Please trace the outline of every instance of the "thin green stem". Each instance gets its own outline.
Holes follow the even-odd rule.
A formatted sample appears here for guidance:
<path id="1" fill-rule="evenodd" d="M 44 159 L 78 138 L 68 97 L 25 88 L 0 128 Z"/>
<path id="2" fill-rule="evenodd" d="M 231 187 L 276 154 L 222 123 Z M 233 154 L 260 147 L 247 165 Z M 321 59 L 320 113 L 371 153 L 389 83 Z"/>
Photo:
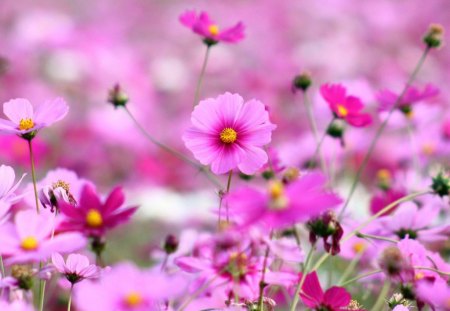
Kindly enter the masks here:
<path id="1" fill-rule="evenodd" d="M 362 253 L 358 253 L 350 262 L 345 270 L 341 276 L 337 284 L 341 284 L 344 283 L 351 274 L 354 271 L 362 256 Z"/>
<path id="2" fill-rule="evenodd" d="M 72 294 L 73 289 L 73 285 L 72 283 L 69 294 L 69 299 L 67 307 L 67 311 L 70 311 L 71 310 Z"/>
<path id="3" fill-rule="evenodd" d="M 386 118 L 382 123 L 377 131 L 361 164 L 356 174 L 351 187 L 349 194 L 345 203 L 339 215 L 339 219 L 342 217 L 356 189 L 356 187 L 359 182 L 361 176 L 375 148 L 377 143 L 383 132 L 391 116 L 402 100 L 407 91 L 415 79 L 427 56 L 430 49 L 428 46 L 424 51 L 411 75 L 410 76 L 404 88 L 389 111 Z"/>
<path id="4" fill-rule="evenodd" d="M 427 191 L 416 192 L 409 195 L 403 197 L 395 201 L 388 205 L 357 227 L 352 231 L 342 238 L 341 243 L 343 243 L 348 240 L 373 221 L 378 218 L 383 214 L 389 211 L 399 204 L 413 199 L 419 196 L 430 193 L 430 190 L 425 190 Z M 312 270 L 313 271 L 317 270 L 330 255 L 329 253 L 324 253 L 316 263 Z"/>
<path id="5" fill-rule="evenodd" d="M 300 292 L 305 281 L 308 270 L 309 265 L 315 248 L 315 245 L 313 244 L 307 255 L 307 257 L 303 266 L 302 271 L 302 275 L 301 279 L 296 288 L 292 302 L 289 310 L 291 311 L 295 311 L 297 305 L 299 300 L 300 294 Z"/>
<path id="6" fill-rule="evenodd" d="M 217 178 L 209 172 L 208 168 L 198 164 L 181 153 L 162 143 L 157 140 L 147 132 L 145 128 L 143 127 L 126 106 L 124 108 L 128 115 L 136 126 L 147 139 L 154 144 L 165 151 L 175 156 L 181 160 L 192 166 L 197 169 L 201 172 L 204 173 L 208 180 L 217 187 L 221 190 L 221 185 Z"/>
<path id="7" fill-rule="evenodd" d="M 37 184 L 35 168 L 34 157 L 32 143 L 31 139 L 28 140 L 28 144 L 30 157 L 31 168 L 33 187 L 34 191 L 35 201 L 36 210 L 38 214 L 40 213 L 39 206 L 38 193 L 37 188 Z"/>
<path id="8" fill-rule="evenodd" d="M 365 239 L 372 239 L 376 240 L 385 241 L 393 243 L 397 243 L 398 241 L 394 239 L 386 237 L 374 235 L 368 234 L 364 234 L 360 232 L 358 232 L 357 231 L 356 236 Z"/>
<path id="9" fill-rule="evenodd" d="M 226 194 L 228 194 L 230 190 L 232 177 L 233 176 L 233 172 L 234 171 L 230 170 L 228 176 L 226 191 Z M 226 207 L 226 220 L 228 224 L 229 222 L 229 215 L 228 204 Z"/>
<path id="10" fill-rule="evenodd" d="M 0 256 L 0 264 L 1 274 L 1 278 L 5 278 L 6 276 L 5 269 L 3 261 L 3 258 L 1 254 Z M 0 297 L 2 297 L 4 288 L 2 287 L 0 290 Z"/>
<path id="11" fill-rule="evenodd" d="M 344 287 L 345 286 L 361 279 L 377 274 L 382 272 L 382 270 L 380 269 L 376 269 L 378 270 L 371 271 L 367 273 L 360 275 L 359 275 L 355 277 L 345 281 L 341 283 L 340 282 L 340 286 Z"/>
<path id="12" fill-rule="evenodd" d="M 41 280 L 39 283 L 39 311 L 43 311 L 44 310 L 45 292 L 46 284 L 46 280 Z M 42 270 L 42 262 L 40 266 Z"/>
<path id="13" fill-rule="evenodd" d="M 450 277 L 450 272 L 442 271 L 434 268 L 418 266 L 414 266 L 413 268 L 415 269 L 422 270 L 426 270 L 435 272 L 440 274 L 444 276 Z"/>
<path id="14" fill-rule="evenodd" d="M 198 79 L 194 98 L 193 107 L 195 107 L 198 103 L 200 92 L 201 87 L 203 80 L 203 79 L 207 65 L 208 60 L 211 46 L 209 45 L 207 45 L 207 46 L 200 74 L 199 79 Z"/>
<path id="15" fill-rule="evenodd" d="M 321 152 L 321 147 L 327 135 L 328 129 L 335 120 L 336 118 L 333 117 L 333 118 L 329 123 L 326 128 L 325 131 L 322 136 L 318 142 L 314 153 L 312 158 L 311 159 L 309 167 L 310 168 L 315 164 L 318 156 Z M 322 160 L 324 160 L 323 158 Z M 323 165 L 325 165 L 324 163 Z"/>
<path id="16" fill-rule="evenodd" d="M 371 310 L 375 311 L 382 310 L 383 306 L 386 302 L 386 298 L 388 294 L 391 285 L 390 281 L 386 281 L 383 286 L 380 292 L 377 300 Z"/>
<path id="17" fill-rule="evenodd" d="M 264 303 L 264 290 L 267 284 L 265 284 L 265 275 L 267 267 L 269 252 L 270 254 L 270 247 L 271 246 L 267 245 L 264 258 L 262 270 L 262 274 L 261 279 L 259 283 L 259 291 L 258 306 L 258 310 L 263 311 Z M 271 230 L 270 237 L 271 240 L 273 236 L 273 230 Z"/>

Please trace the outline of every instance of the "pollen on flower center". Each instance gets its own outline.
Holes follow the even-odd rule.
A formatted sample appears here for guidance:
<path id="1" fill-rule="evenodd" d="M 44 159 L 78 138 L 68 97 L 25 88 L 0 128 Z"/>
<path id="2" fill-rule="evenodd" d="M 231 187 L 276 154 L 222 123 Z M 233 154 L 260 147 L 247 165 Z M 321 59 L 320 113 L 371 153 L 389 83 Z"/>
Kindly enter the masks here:
<path id="1" fill-rule="evenodd" d="M 143 300 L 143 299 L 140 293 L 136 292 L 132 291 L 134 292 L 131 292 L 127 295 L 126 296 L 124 300 L 125 304 L 129 307 L 136 307 L 142 304 Z"/>
<path id="2" fill-rule="evenodd" d="M 346 108 L 342 105 L 337 105 L 338 115 L 341 117 L 346 117 L 348 114 L 348 109 Z"/>
<path id="3" fill-rule="evenodd" d="M 87 214 L 86 217 L 86 222 L 89 227 L 94 227 L 92 228 L 100 227 L 103 223 L 103 218 L 101 214 L 98 210 L 94 209 L 90 209 Z"/>
<path id="4" fill-rule="evenodd" d="M 22 249 L 27 250 L 25 251 L 30 251 L 34 250 L 38 248 L 38 242 L 36 238 L 32 236 L 29 236 L 22 240 L 21 245 Z"/>
<path id="5" fill-rule="evenodd" d="M 358 241 L 360 242 L 356 242 L 353 246 L 353 251 L 358 254 L 363 253 L 366 248 L 366 246 L 364 242 Z"/>
<path id="6" fill-rule="evenodd" d="M 208 29 L 210 33 L 210 34 L 215 36 L 219 34 L 219 27 L 217 25 L 213 24 L 209 26 Z"/>
<path id="7" fill-rule="evenodd" d="M 288 201 L 288 200 L 285 194 L 284 187 L 283 183 L 280 181 L 275 181 L 270 184 L 269 189 L 269 191 L 268 189 L 270 200 L 269 205 L 271 209 L 280 210 L 286 208 Z"/>
<path id="8" fill-rule="evenodd" d="M 220 134 L 220 139 L 223 143 L 230 144 L 235 142 L 237 138 L 237 133 L 234 129 L 230 128 L 226 128 L 222 130 Z"/>
<path id="9" fill-rule="evenodd" d="M 19 129 L 22 130 L 27 130 L 32 129 L 35 125 L 32 119 L 30 118 L 23 118 L 25 119 L 21 119 L 19 123 Z"/>
<path id="10" fill-rule="evenodd" d="M 66 182 L 62 180 L 58 180 L 52 184 L 52 189 L 55 190 L 56 188 L 60 188 L 64 189 L 68 194 L 70 191 L 70 187 L 69 183 Z"/>

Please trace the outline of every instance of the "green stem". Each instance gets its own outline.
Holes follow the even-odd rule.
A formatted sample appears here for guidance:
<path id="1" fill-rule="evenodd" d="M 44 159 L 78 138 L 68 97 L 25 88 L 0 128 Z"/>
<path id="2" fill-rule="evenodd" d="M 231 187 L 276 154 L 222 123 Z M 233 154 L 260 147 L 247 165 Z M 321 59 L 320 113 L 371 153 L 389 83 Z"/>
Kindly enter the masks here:
<path id="1" fill-rule="evenodd" d="M 358 253 L 351 261 L 348 265 L 346 269 L 341 276 L 337 284 L 341 284 L 344 283 L 351 274 L 354 271 L 362 256 L 362 253 Z"/>
<path id="2" fill-rule="evenodd" d="M 34 157 L 32 143 L 31 139 L 30 139 L 26 141 L 28 141 L 29 152 L 30 156 L 31 168 L 32 178 L 34 193 L 35 198 L 35 202 L 36 210 L 38 214 L 40 213 L 39 206 L 38 194 L 37 187 L 36 175 L 35 168 Z"/>
<path id="3" fill-rule="evenodd" d="M 300 297 L 300 292 L 305 281 L 308 270 L 309 265 L 315 248 L 315 245 L 313 244 L 307 255 L 307 257 L 302 269 L 302 275 L 301 279 L 296 288 L 292 302 L 289 310 L 291 311 L 295 311 L 297 305 Z"/>
<path id="4" fill-rule="evenodd" d="M 365 239 L 372 239 L 376 240 L 385 241 L 393 243 L 397 243 L 398 242 L 397 240 L 386 237 L 374 235 L 369 234 L 365 234 L 358 232 L 357 231 L 356 236 Z"/>
<path id="5" fill-rule="evenodd" d="M 260 279 L 259 286 L 259 291 L 258 306 L 258 310 L 260 311 L 264 311 L 264 288 L 266 287 L 265 280 L 265 276 L 268 260 L 270 249 L 269 245 L 267 245 L 263 263 L 261 281 Z M 273 230 L 271 230 L 270 237 L 271 240 L 273 236 Z"/>
<path id="6" fill-rule="evenodd" d="M 229 193 L 231 185 L 231 183 L 233 172 L 231 169 L 229 172 L 227 183 L 226 192 L 227 195 Z M 228 204 L 226 207 L 226 220 L 228 224 L 229 222 L 229 215 Z"/>
<path id="7" fill-rule="evenodd" d="M 440 274 L 444 276 L 450 277 L 450 272 L 442 271 L 434 268 L 418 266 L 414 266 L 413 268 L 415 269 L 422 270 L 426 270 L 435 272 Z"/>
<path id="8" fill-rule="evenodd" d="M 197 82 L 194 99 L 193 106 L 194 108 L 198 103 L 200 92 L 200 90 L 205 72 L 207 64 L 209 58 L 209 54 L 211 46 L 209 45 L 207 45 L 207 46 L 203 62 L 199 78 Z"/>
<path id="9" fill-rule="evenodd" d="M 424 51 L 416 66 L 408 80 L 404 88 L 398 97 L 394 104 L 389 111 L 386 118 L 381 125 L 377 131 L 361 164 L 356 174 L 351 187 L 349 194 L 345 203 L 339 215 L 339 219 L 342 217 L 355 191 L 361 175 L 365 168 L 374 150 L 376 145 L 388 122 L 391 116 L 400 103 L 412 83 L 416 78 L 417 74 L 422 66 L 430 49 L 428 46 Z"/>
<path id="10" fill-rule="evenodd" d="M 5 278 L 6 276 L 5 269 L 3 261 L 3 258 L 1 254 L 0 256 L 0 264 L 1 274 L 1 278 Z M 4 288 L 2 287 L 0 290 L 0 298 L 2 297 Z"/>
<path id="11" fill-rule="evenodd" d="M 125 105 L 124 108 L 128 115 L 136 126 L 147 139 L 154 144 L 165 151 L 175 156 L 181 160 L 189 164 L 200 171 L 200 172 L 204 173 L 208 180 L 220 189 L 221 185 L 215 176 L 211 174 L 207 168 L 203 166 L 198 164 L 181 153 L 162 143 L 157 140 L 147 132 L 145 128 L 141 125 L 128 108 Z"/>
<path id="12" fill-rule="evenodd" d="M 371 271 L 367 273 L 357 276 L 351 279 L 345 281 L 340 284 L 340 286 L 344 287 L 345 286 L 361 279 L 377 274 L 382 272 L 382 270 L 378 269 L 377 270 Z"/>
<path id="13" fill-rule="evenodd" d="M 333 122 L 334 122 L 336 118 L 334 116 L 333 118 L 329 123 L 326 128 L 325 131 L 322 136 L 318 142 L 314 153 L 310 163 L 309 168 L 311 168 L 315 163 L 318 156 L 321 152 L 321 147 L 327 135 L 328 129 Z M 323 158 L 322 160 L 324 160 Z M 324 163 L 323 165 L 325 165 Z"/>
<path id="14" fill-rule="evenodd" d="M 409 195 L 403 197 L 393 202 L 385 207 L 377 213 L 364 222 L 355 229 L 342 238 L 341 243 L 345 242 L 355 235 L 362 229 L 379 217 L 383 214 L 389 211 L 399 204 L 413 199 L 419 196 L 430 193 L 430 190 L 425 190 L 427 191 L 416 192 Z M 330 255 L 329 253 L 324 253 L 316 263 L 312 270 L 313 271 L 317 270 Z"/>
<path id="15" fill-rule="evenodd" d="M 389 291 L 391 283 L 389 282 L 391 281 L 386 281 L 383 286 L 380 292 L 377 300 L 371 310 L 374 311 L 382 310 L 383 306 L 386 302 L 387 301 L 385 301 Z"/>
<path id="16" fill-rule="evenodd" d="M 70 311 L 71 310 L 72 294 L 73 288 L 73 284 L 72 284 L 70 289 L 69 298 L 69 299 L 67 307 L 67 311 Z"/>

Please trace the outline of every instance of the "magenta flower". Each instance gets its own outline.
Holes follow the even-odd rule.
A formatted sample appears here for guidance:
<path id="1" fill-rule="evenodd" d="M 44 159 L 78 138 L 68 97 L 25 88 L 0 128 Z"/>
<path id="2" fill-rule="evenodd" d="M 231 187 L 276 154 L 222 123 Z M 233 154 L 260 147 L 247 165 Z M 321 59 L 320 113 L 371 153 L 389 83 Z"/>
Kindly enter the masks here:
<path id="1" fill-rule="evenodd" d="M 120 187 L 116 187 L 109 195 L 104 203 L 101 202 L 99 197 L 92 186 L 88 184 L 83 187 L 79 204 L 76 206 L 71 205 L 61 199 L 58 206 L 66 218 L 61 223 L 58 229 L 61 231 L 76 231 L 81 232 L 90 237 L 102 237 L 106 231 L 113 228 L 122 223 L 127 222 L 137 209 L 137 207 L 125 208 L 121 208 L 125 200 L 123 192 Z"/>
<path id="2" fill-rule="evenodd" d="M 99 277 L 101 272 L 100 268 L 93 264 L 89 264 L 89 260 L 86 256 L 79 254 L 70 254 L 65 263 L 63 257 L 58 253 L 53 253 L 52 256 L 52 262 L 58 272 L 64 275 L 69 282 L 73 284 L 77 283 L 85 279 L 91 279 Z"/>
<path id="3" fill-rule="evenodd" d="M 37 132 L 37 131 L 54 123 L 64 118 L 69 109 L 67 105 L 63 99 L 57 98 L 51 101 L 47 101 L 35 107 L 26 99 L 20 98 L 13 99 L 3 104 L 3 112 L 10 120 L 0 119 L 0 133 L 7 134 L 16 134 L 27 139 L 33 138 Z"/>
<path id="4" fill-rule="evenodd" d="M 354 96 L 350 96 L 346 95 L 347 89 L 340 84 L 326 84 L 321 86 L 320 91 L 321 95 L 327 102 L 335 117 L 344 120 L 349 124 L 356 127 L 364 127 L 370 125 L 372 122 L 372 118 L 369 114 L 360 112 L 364 107 L 364 106 L 359 98 Z"/>
<path id="5" fill-rule="evenodd" d="M 15 224 L 7 223 L 0 227 L 0 234 L 2 237 L 2 243 L 0 243 L 0 253 L 7 258 L 5 262 L 8 264 L 16 263 L 37 262 L 48 259 L 54 252 L 66 253 L 76 251 L 82 248 L 86 245 L 86 239 L 81 235 L 77 233 L 70 233 L 58 234 L 51 238 L 51 236 L 55 223 L 53 215 L 45 214 L 38 215 L 32 210 L 22 211 L 17 213 L 15 219 Z"/>
<path id="6" fill-rule="evenodd" d="M 75 302 L 77 310 L 84 311 L 112 310 L 117 311 L 138 311 L 159 310 L 167 300 L 175 298 L 183 291 L 185 286 L 183 280 L 177 277 L 168 277 L 162 274 L 145 270 L 141 270 L 133 265 L 128 263 L 123 263 L 113 267 L 108 271 L 103 273 L 99 281 L 94 282 L 88 281 L 80 283 L 75 289 Z"/>
<path id="7" fill-rule="evenodd" d="M 422 91 L 415 87 L 409 87 L 403 96 L 401 102 L 398 103 L 397 108 L 401 110 L 405 115 L 410 116 L 412 115 L 412 105 L 421 101 L 437 96 L 440 90 L 431 84 L 427 84 Z M 394 105 L 398 99 L 399 95 L 389 90 L 382 90 L 377 94 L 377 98 L 380 104 L 379 109 L 381 111 L 387 111 L 391 109 Z"/>
<path id="8" fill-rule="evenodd" d="M 245 28 L 241 21 L 234 26 L 221 30 L 218 25 L 211 20 L 206 12 L 201 12 L 198 16 L 195 11 L 187 11 L 181 15 L 180 15 L 179 19 L 182 24 L 201 36 L 205 38 L 205 43 L 211 45 L 221 41 L 231 43 L 236 43 L 244 38 L 244 30 Z"/>
<path id="9" fill-rule="evenodd" d="M 330 288 L 324 293 L 320 285 L 318 277 L 316 272 L 312 272 L 307 275 L 304 282 L 302 289 L 302 293 L 300 295 L 304 304 L 309 308 L 316 310 L 339 311 L 346 311 L 351 301 L 351 295 L 347 292 L 345 288 L 335 286 Z"/>
<path id="10" fill-rule="evenodd" d="M 342 201 L 339 196 L 325 189 L 326 179 L 322 174 L 316 173 L 312 173 L 306 175 L 295 181 L 286 185 L 278 181 L 274 181 L 269 184 L 268 190 L 262 191 L 248 187 L 232 192 L 227 196 L 226 201 L 230 210 L 231 214 L 235 216 L 237 223 L 241 226 L 246 227 L 257 223 L 267 228 L 277 228 L 290 227 L 298 221 L 304 221 L 317 216 L 329 209 L 338 206 Z"/>
<path id="11" fill-rule="evenodd" d="M 226 93 L 214 99 L 210 98 L 202 101 L 195 108 L 191 115 L 192 126 L 183 134 L 183 139 L 187 148 L 192 151 L 196 159 L 205 165 L 211 165 L 212 172 L 216 174 L 222 174 L 237 168 L 242 172 L 249 175 L 254 173 L 258 170 L 268 161 L 268 157 L 262 147 L 271 141 L 271 133 L 277 127 L 270 122 L 268 113 L 261 102 L 253 99 L 245 103 L 242 97 L 237 94 Z"/>

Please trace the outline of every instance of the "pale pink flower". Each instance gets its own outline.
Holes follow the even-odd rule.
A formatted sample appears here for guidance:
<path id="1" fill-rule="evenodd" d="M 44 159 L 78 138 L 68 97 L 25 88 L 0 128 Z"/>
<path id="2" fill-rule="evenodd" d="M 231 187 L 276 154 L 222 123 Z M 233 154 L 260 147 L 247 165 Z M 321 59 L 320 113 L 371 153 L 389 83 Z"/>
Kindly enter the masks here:
<path id="1" fill-rule="evenodd" d="M 93 264 L 89 264 L 89 260 L 86 256 L 79 254 L 70 254 L 65 262 L 61 254 L 55 252 L 52 256 L 52 262 L 57 271 L 65 276 L 67 280 L 73 284 L 77 283 L 85 279 L 91 279 L 99 277 L 101 271 L 100 268 Z"/>

